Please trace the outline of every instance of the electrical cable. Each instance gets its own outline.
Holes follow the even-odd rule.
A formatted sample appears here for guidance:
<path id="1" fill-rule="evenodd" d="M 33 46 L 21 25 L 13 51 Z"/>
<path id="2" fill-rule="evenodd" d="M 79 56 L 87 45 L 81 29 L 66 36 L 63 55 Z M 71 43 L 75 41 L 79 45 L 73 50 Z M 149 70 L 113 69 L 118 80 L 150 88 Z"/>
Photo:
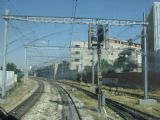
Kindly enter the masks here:
<path id="1" fill-rule="evenodd" d="M 23 34 L 23 32 L 19 30 L 21 29 L 17 27 L 12 24 L 13 23 L 8 22 L 12 28 L 17 29 L 15 30 L 21 34 L 21 36 L 20 37 L 8 43 L 8 45 L 10 45 L 20 40 L 22 40 L 23 37 L 27 39 L 28 35 L 28 34 L 33 33 L 35 32 L 33 31 L 31 31 L 31 32 L 27 34 Z"/>
<path id="2" fill-rule="evenodd" d="M 38 38 L 31 41 L 26 44 L 24 44 L 16 48 L 11 51 L 7 52 L 9 53 L 13 52 L 18 49 L 21 48 L 26 45 L 31 45 L 31 43 L 35 42 L 47 37 L 57 34 L 62 33 L 68 31 L 68 29 L 65 30 L 56 32 L 53 32 L 46 35 L 44 35 Z"/>
<path id="3" fill-rule="evenodd" d="M 133 26 L 129 26 L 117 34 L 115 38 L 119 37 L 119 35 L 120 35 L 124 32 L 131 28 Z"/>
<path id="4" fill-rule="evenodd" d="M 19 15 L 20 13 L 18 10 L 10 0 L 7 0 L 10 5 L 14 10 L 15 8 L 15 10 Z"/>
<path id="5" fill-rule="evenodd" d="M 42 36 L 39 38 L 32 40 L 31 42 L 33 42 L 40 40 L 46 37 L 54 35 L 58 33 L 62 33 L 70 31 L 68 29 L 66 30 L 55 32 Z M 29 45 L 30 42 L 29 42 L 26 44 L 20 45 L 20 46 L 16 48 L 11 51 L 7 52 L 10 53 L 11 53 L 18 49 L 23 47 L 24 46 L 28 44 L 29 46 L 30 44 Z"/>
<path id="6" fill-rule="evenodd" d="M 12 0 L 7 0 L 10 6 L 15 10 L 17 14 L 21 14 L 21 13 L 15 6 L 11 1 Z M 32 27 L 31 26 L 30 27 L 28 22 L 24 23 L 28 25 L 27 26 L 29 26 L 31 29 L 31 31 L 34 31 Z"/>

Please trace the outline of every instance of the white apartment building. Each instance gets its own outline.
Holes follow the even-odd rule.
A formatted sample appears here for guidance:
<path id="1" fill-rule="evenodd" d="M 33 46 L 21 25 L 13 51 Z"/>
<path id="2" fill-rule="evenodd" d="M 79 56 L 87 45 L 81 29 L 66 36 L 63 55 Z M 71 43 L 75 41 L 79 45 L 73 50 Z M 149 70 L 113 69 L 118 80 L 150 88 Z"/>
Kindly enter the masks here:
<path id="1" fill-rule="evenodd" d="M 78 70 L 78 72 L 79 72 L 85 68 L 83 67 L 87 65 L 91 66 L 92 65 L 91 61 L 92 55 L 92 51 L 88 49 L 88 42 L 78 41 L 74 41 L 72 42 L 71 43 L 71 54 L 70 69 L 73 70 Z"/>
<path id="2" fill-rule="evenodd" d="M 93 54 L 94 52 L 94 58 L 95 64 L 97 61 L 97 54 L 96 50 L 88 49 L 88 42 L 80 41 L 74 41 L 72 42 L 71 43 L 71 54 L 70 69 L 73 70 L 78 70 L 78 72 L 82 71 L 83 70 L 85 66 L 92 66 Z M 129 47 L 133 48 L 136 48 L 137 51 L 135 51 L 135 53 L 132 54 L 134 61 L 141 65 L 141 56 L 139 52 L 136 52 L 138 51 L 141 49 L 141 45 L 136 43 L 133 43 L 130 47 L 128 44 L 128 42 L 120 40 L 115 39 L 111 39 L 107 42 L 106 42 L 104 46 L 107 46 L 107 48 L 103 47 L 102 51 L 102 55 L 101 59 L 105 59 L 106 60 L 111 64 L 113 64 L 115 60 L 119 57 L 118 55 L 125 49 Z"/>

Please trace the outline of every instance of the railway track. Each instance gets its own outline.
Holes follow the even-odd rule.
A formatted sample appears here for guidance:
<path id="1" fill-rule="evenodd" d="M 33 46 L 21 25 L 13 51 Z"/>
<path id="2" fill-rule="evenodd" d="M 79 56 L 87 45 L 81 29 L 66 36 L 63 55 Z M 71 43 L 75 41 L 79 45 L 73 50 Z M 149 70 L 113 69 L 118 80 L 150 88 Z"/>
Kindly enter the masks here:
<path id="1" fill-rule="evenodd" d="M 136 93 L 124 91 L 119 90 L 115 90 L 107 88 L 101 88 L 104 90 L 111 91 L 124 94 L 134 96 L 138 98 L 144 98 L 144 95 Z M 149 95 L 149 98 L 157 100 L 159 103 L 160 101 L 160 97 L 158 96 Z"/>
<path id="2" fill-rule="evenodd" d="M 54 82 L 51 82 L 52 86 L 56 87 L 61 97 L 62 111 L 62 120 L 82 120 L 81 116 L 73 100 L 68 92 L 62 87 L 58 84 Z"/>
<path id="3" fill-rule="evenodd" d="M 107 98 L 105 99 L 106 101 L 106 105 L 110 108 L 112 109 L 123 118 L 126 120 L 160 120 L 160 118 L 155 116 L 153 116 L 149 114 L 147 114 L 138 110 L 134 109 L 123 104 L 117 102 Z M 97 99 L 97 95 L 96 94 L 81 88 L 72 84 L 72 85 L 68 83 L 63 83 L 75 88 L 91 97 L 91 98 L 96 99 Z"/>
<path id="4" fill-rule="evenodd" d="M 120 94 L 124 94 L 128 95 L 139 98 L 144 98 L 144 95 L 139 93 L 129 92 L 128 91 L 116 90 L 108 88 L 106 88 L 102 87 L 103 90 L 111 91 L 119 94 L 120 92 Z M 157 100 L 159 103 L 160 101 L 160 96 L 156 95 L 149 95 L 149 98 Z M 74 83 L 72 84 L 78 85 L 80 84 Z"/>
<path id="5" fill-rule="evenodd" d="M 23 102 L 16 107 L 12 110 L 9 112 L 9 115 L 13 116 L 18 119 L 20 119 L 33 105 L 34 107 L 34 105 L 37 101 L 41 95 L 44 89 L 44 83 L 43 82 L 39 80 L 39 82 L 37 79 L 37 81 L 39 85 L 39 86 L 33 94 Z"/>

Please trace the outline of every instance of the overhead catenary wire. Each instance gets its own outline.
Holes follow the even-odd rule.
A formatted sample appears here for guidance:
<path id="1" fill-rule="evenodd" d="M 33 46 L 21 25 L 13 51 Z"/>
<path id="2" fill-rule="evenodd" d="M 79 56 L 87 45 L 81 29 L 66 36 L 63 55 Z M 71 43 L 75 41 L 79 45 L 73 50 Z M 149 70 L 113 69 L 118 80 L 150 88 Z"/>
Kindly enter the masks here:
<path id="1" fill-rule="evenodd" d="M 129 26 L 127 27 L 118 33 L 115 37 L 116 38 L 120 36 L 118 35 L 120 35 L 132 27 L 133 26 Z"/>
<path id="2" fill-rule="evenodd" d="M 27 38 L 30 33 L 34 33 L 34 31 L 29 32 L 28 34 L 24 34 L 21 30 L 21 28 L 15 26 L 10 22 L 8 22 L 10 26 L 16 30 L 17 32 L 21 34 L 21 36 L 20 37 L 16 39 L 11 41 L 11 42 L 8 43 L 8 45 L 10 45 L 20 40 L 22 40 L 22 38 L 24 38 L 29 39 Z"/>
<path id="3" fill-rule="evenodd" d="M 33 38 L 31 42 L 31 40 L 27 43 L 23 44 L 19 46 L 14 49 L 11 50 L 7 53 L 11 54 L 11 53 L 16 51 L 16 50 L 21 48 L 25 46 L 26 45 L 33 45 L 30 43 L 36 42 L 43 39 L 47 37 L 49 37 L 53 35 L 57 35 L 61 33 L 69 32 L 69 29 L 65 29 L 65 30 L 54 32 L 50 33 L 46 35 L 41 36 L 41 37 L 34 39 Z M 78 32 L 77 31 L 77 33 L 78 33 Z M 29 40 L 29 39 L 28 38 L 28 40 Z"/>
<path id="4" fill-rule="evenodd" d="M 11 7 L 19 14 L 20 14 L 19 10 L 17 9 L 11 1 L 12 0 L 7 0 Z"/>
<path id="5" fill-rule="evenodd" d="M 11 0 L 7 0 L 10 6 L 14 9 L 17 14 L 21 14 L 21 13 L 15 6 Z M 33 31 L 34 31 L 32 27 L 30 26 L 32 32 Z M 29 24 L 30 23 L 26 22 L 27 25 L 29 25 Z"/>

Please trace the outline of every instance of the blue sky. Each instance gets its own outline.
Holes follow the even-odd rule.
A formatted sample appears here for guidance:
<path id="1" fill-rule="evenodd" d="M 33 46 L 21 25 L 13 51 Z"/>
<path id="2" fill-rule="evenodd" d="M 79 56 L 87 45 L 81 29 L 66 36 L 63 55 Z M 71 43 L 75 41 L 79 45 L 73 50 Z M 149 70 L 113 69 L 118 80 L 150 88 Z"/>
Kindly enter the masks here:
<path id="1" fill-rule="evenodd" d="M 39 24 L 29 23 L 18 21 L 10 21 L 9 28 L 8 41 L 9 43 L 17 39 L 18 41 L 8 46 L 8 50 L 7 61 L 16 63 L 20 67 L 24 67 L 24 49 L 23 45 L 28 42 L 37 39 L 41 38 L 41 37 L 51 33 L 56 33 L 52 35 L 44 38 L 33 44 L 46 44 L 61 46 L 59 45 L 65 46 L 69 46 L 69 42 L 71 39 L 70 31 L 71 33 L 71 25 L 61 24 Z M 160 1 L 158 0 L 77 0 L 77 6 L 75 16 L 78 17 L 104 18 L 113 19 L 123 19 L 142 20 L 142 12 L 149 12 L 154 1 Z M 43 16 L 51 16 L 68 17 L 72 17 L 73 8 L 73 4 L 76 0 L 0 0 L 0 14 L 3 15 L 6 9 L 10 9 L 10 14 L 15 15 L 22 15 Z M 113 27 L 110 34 L 114 37 L 119 38 L 126 40 L 131 37 L 135 37 L 136 35 L 140 33 L 141 27 Z M 49 50 L 29 49 L 28 52 L 29 55 L 43 55 L 62 56 L 66 56 L 70 53 L 66 50 Z M 87 25 L 74 25 L 73 36 L 72 40 L 78 40 L 87 41 Z M 0 21 L 0 66 L 2 63 L 2 45 L 4 25 L 4 22 L 1 16 Z M 34 64 L 36 63 L 31 63 Z"/>

